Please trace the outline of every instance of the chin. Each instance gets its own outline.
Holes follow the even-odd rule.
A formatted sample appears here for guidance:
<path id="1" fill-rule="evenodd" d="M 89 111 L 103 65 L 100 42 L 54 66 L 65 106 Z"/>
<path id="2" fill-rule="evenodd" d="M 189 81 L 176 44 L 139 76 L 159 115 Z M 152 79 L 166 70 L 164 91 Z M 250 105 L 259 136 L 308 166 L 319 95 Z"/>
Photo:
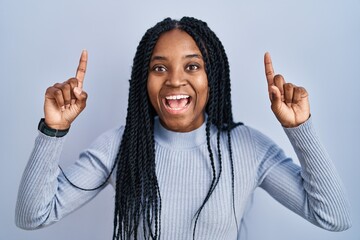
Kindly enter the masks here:
<path id="1" fill-rule="evenodd" d="M 199 123 L 194 122 L 194 119 L 190 119 L 187 117 L 180 117 L 171 119 L 163 120 L 165 119 L 160 117 L 160 121 L 163 126 L 167 129 L 171 131 L 178 132 L 189 132 L 194 130 L 201 126 L 203 122 Z"/>
<path id="2" fill-rule="evenodd" d="M 162 125 L 167 129 L 171 131 L 180 132 L 185 132 L 189 131 L 190 127 L 188 123 L 187 125 L 184 121 L 178 120 L 176 121 L 161 121 Z"/>

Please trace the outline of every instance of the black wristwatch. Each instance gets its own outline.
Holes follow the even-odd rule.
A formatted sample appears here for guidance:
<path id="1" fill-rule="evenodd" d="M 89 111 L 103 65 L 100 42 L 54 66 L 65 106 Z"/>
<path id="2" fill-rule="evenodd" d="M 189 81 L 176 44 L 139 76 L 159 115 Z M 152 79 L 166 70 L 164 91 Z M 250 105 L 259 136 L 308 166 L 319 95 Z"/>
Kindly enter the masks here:
<path id="1" fill-rule="evenodd" d="M 47 124 L 46 126 L 45 119 L 43 118 L 42 117 L 38 125 L 38 130 L 44 134 L 51 137 L 62 137 L 64 136 L 68 133 L 70 128 L 62 130 L 50 128 Z"/>

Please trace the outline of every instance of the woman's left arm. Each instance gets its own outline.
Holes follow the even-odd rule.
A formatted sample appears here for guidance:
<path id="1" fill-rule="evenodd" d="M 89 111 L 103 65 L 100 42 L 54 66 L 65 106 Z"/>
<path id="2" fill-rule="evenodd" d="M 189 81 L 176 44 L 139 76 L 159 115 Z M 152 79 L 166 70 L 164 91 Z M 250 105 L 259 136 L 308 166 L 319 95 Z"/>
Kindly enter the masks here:
<path id="1" fill-rule="evenodd" d="M 271 108 L 277 118 L 283 127 L 291 142 L 300 162 L 301 167 L 293 163 L 290 159 L 282 161 L 274 167 L 268 172 L 261 182 L 260 186 L 270 193 L 273 197 L 286 206 L 315 224 L 329 230 L 336 231 L 340 231 L 345 230 L 351 226 L 351 222 L 349 214 L 349 205 L 339 176 L 332 162 L 323 146 L 321 144 L 314 130 L 310 116 L 310 110 L 307 91 L 302 87 L 298 87 L 291 83 L 286 83 L 284 79 L 281 75 L 275 75 L 269 53 L 266 53 L 264 58 L 265 70 L 268 86 L 268 90 L 271 103 Z"/>
<path id="2" fill-rule="evenodd" d="M 343 231 L 351 227 L 350 209 L 343 185 L 334 165 L 316 134 L 310 117 L 310 119 L 298 127 L 284 129 L 290 140 L 299 160 L 301 166 L 294 163 L 290 158 L 286 158 L 281 149 L 273 146 L 273 149 L 277 148 L 275 155 L 282 159 L 270 169 L 269 169 L 260 183 L 260 187 L 267 191 L 272 197 L 291 210 L 318 226 L 331 231 Z M 276 154 L 283 155 L 280 157 Z"/>

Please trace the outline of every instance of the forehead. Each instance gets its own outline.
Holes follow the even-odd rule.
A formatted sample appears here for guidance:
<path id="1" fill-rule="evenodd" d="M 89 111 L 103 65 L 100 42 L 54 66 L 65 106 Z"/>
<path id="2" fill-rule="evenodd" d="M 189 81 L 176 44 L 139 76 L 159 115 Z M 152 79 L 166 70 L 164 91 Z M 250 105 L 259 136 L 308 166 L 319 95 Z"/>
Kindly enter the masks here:
<path id="1" fill-rule="evenodd" d="M 161 34 L 155 46 L 153 51 L 153 55 L 169 55 L 183 53 L 184 55 L 189 54 L 193 54 L 195 53 L 201 55 L 200 51 L 192 37 L 189 34 L 182 30 L 178 29 L 175 29 Z"/>

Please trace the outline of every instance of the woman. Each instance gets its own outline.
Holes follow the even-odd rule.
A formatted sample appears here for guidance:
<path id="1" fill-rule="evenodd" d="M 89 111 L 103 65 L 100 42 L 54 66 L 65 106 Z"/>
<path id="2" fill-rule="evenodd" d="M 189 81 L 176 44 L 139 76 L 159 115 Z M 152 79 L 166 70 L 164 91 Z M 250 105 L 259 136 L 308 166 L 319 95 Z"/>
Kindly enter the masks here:
<path id="1" fill-rule="evenodd" d="M 57 166 L 65 137 L 72 123 L 85 107 L 87 95 L 83 89 L 87 58 L 87 51 L 82 53 L 76 76 L 63 83 L 58 83 L 47 89 L 44 108 L 45 118 L 40 121 L 38 137 L 20 186 L 16 212 L 16 220 L 19 227 L 30 229 L 38 228 L 55 222 L 89 201 L 110 182 L 115 187 L 114 239 L 237 239 L 246 203 L 257 186 L 264 189 L 285 206 L 316 225 L 332 231 L 341 231 L 350 227 L 349 210 L 338 175 L 326 152 L 321 146 L 311 123 L 308 95 L 305 89 L 286 82 L 281 75 L 275 75 L 269 54 L 265 53 L 265 70 L 272 110 L 287 134 L 298 156 L 301 167 L 294 164 L 275 143 L 259 132 L 247 126 L 233 122 L 230 90 L 229 65 L 224 49 L 220 41 L 204 22 L 193 18 L 185 17 L 180 20 L 165 19 L 146 32 L 139 44 L 134 60 L 130 84 L 126 126 L 106 132 L 81 154 L 79 160 L 64 173 Z"/>

